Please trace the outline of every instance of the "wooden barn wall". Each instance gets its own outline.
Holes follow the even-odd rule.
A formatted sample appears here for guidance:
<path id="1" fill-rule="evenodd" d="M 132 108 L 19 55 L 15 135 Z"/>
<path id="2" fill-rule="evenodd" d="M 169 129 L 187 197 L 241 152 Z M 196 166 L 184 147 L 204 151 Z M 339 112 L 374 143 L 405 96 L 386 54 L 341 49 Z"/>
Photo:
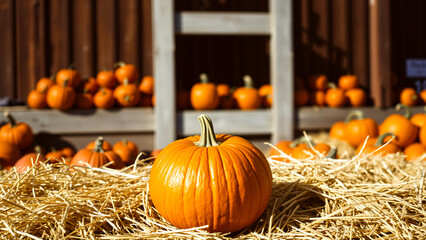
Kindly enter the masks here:
<path id="1" fill-rule="evenodd" d="M 142 75 L 152 74 L 151 5 L 151 0 L 0 0 L 0 54 L 1 78 L 0 96 L 24 99 L 40 77 L 52 75 L 59 69 L 73 63 L 85 78 L 93 76 L 100 70 L 112 68 L 113 63 L 120 60 L 136 64 Z M 336 81 L 339 76 L 346 73 L 353 73 L 359 76 L 362 86 L 368 88 L 370 84 L 368 18 L 369 0 L 293 0 L 293 11 L 295 76 L 305 80 L 311 74 L 319 73 L 326 74 L 331 81 Z M 176 70 L 178 85 L 188 88 L 198 80 L 198 75 L 202 72 L 208 73 L 215 82 L 226 82 L 232 85 L 242 85 L 241 77 L 245 74 L 252 74 L 256 86 L 269 82 L 269 38 L 265 36 L 176 36 Z M 426 53 L 424 28 L 426 4 L 421 0 L 400 1 L 391 1 L 392 71 L 400 83 L 412 85 L 414 80 L 405 78 L 405 58 L 426 58 Z M 267 1 L 253 0 L 193 0 L 189 1 L 177 0 L 175 4 L 175 11 L 268 11 Z"/>

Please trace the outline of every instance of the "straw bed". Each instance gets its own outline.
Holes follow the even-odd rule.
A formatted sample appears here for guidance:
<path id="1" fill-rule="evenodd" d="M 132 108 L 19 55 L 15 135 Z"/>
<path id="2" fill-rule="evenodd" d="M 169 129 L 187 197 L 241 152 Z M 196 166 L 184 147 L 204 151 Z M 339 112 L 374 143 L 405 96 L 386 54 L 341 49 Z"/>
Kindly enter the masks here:
<path id="1" fill-rule="evenodd" d="M 175 228 L 158 215 L 150 200 L 147 184 L 151 165 L 143 164 L 119 171 L 102 168 L 71 167 L 61 163 L 52 165 L 44 164 L 20 175 L 13 171 L 0 172 L 0 238 L 49 239 L 83 239 L 188 238 L 230 239 L 235 238 L 284 239 L 419 239 L 426 236 L 425 183 L 425 162 L 406 162 L 401 155 L 395 154 L 384 157 L 371 157 L 359 156 L 352 158 L 337 160 L 316 157 L 312 160 L 282 162 L 282 156 L 269 158 L 274 180 L 273 192 L 267 209 L 258 221 L 250 227 L 236 233 L 228 234 L 212 234 L 204 231 L 203 227 L 183 230 Z"/>

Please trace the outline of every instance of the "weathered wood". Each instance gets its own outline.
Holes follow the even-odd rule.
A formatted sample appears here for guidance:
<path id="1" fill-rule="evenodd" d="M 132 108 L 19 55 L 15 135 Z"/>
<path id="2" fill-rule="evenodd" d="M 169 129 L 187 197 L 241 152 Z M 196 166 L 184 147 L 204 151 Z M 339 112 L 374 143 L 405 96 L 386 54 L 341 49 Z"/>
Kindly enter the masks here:
<path id="1" fill-rule="evenodd" d="M 271 122 L 273 135 L 271 141 L 275 143 L 283 139 L 292 139 L 294 136 L 295 119 L 294 100 L 294 89 L 292 37 L 292 25 L 291 0 L 270 0 L 271 38 L 270 46 L 271 62 L 271 82 L 274 88 L 272 111 L 272 117 Z"/>
<path id="2" fill-rule="evenodd" d="M 72 47 L 71 40 L 71 16 L 70 9 L 71 5 L 69 0 L 51 0 L 50 3 L 49 18 L 50 16 L 49 27 L 50 31 L 49 38 L 49 52 L 45 54 L 49 54 L 50 75 L 56 74 L 57 71 L 68 66 L 72 63 L 72 58 L 71 51 Z"/>
<path id="3" fill-rule="evenodd" d="M 176 139 L 176 121 L 175 98 L 175 76 L 174 55 L 175 53 L 173 7 L 173 0 L 157 0 L 152 2 L 153 39 L 154 56 L 153 57 L 154 77 L 157 86 L 162 86 L 155 88 L 156 101 L 155 110 L 156 127 L 155 134 L 155 148 L 162 148 Z"/>
<path id="4" fill-rule="evenodd" d="M 138 18 L 139 14 L 139 0 L 119 0 L 118 3 L 118 24 L 119 24 L 117 37 L 119 45 L 118 49 L 118 53 L 119 61 L 125 61 L 123 62 L 134 64 L 140 70 L 140 42 L 141 44 L 140 35 L 140 28 L 139 24 L 140 22 Z"/>
<path id="5" fill-rule="evenodd" d="M 153 64 L 152 59 L 153 55 L 152 44 L 153 46 L 152 39 L 152 23 L 151 4 L 151 0 L 143 0 L 141 4 L 142 22 L 141 21 L 142 33 L 142 47 L 141 45 L 142 76 L 151 75 L 153 74 Z"/>
<path id="6" fill-rule="evenodd" d="M 107 70 L 111 70 L 115 61 L 117 60 L 117 15 L 115 10 L 117 6 L 115 0 L 96 0 L 96 43 L 97 65 L 97 71 Z"/>
<path id="7" fill-rule="evenodd" d="M 349 32 L 349 21 L 348 23 L 349 4 L 348 0 L 331 0 L 331 29 L 333 29 L 332 33 L 331 42 L 331 49 L 330 58 L 332 67 L 330 69 L 330 73 L 331 79 L 338 79 L 341 75 L 351 73 L 353 72 L 350 65 Z"/>
<path id="8" fill-rule="evenodd" d="M 330 19 L 330 0 L 316 0 L 312 2 L 312 9 L 310 15 L 310 27 L 309 29 L 312 43 L 311 47 L 312 51 L 311 58 L 311 62 L 312 66 L 311 71 L 314 73 L 324 73 L 329 75 L 331 62 L 330 51 L 331 44 L 329 23 Z"/>
<path id="9" fill-rule="evenodd" d="M 352 20 L 349 28 L 351 29 L 351 36 L 350 34 L 352 53 L 351 51 L 352 61 L 352 69 L 354 74 L 357 75 L 361 86 L 368 89 L 369 85 L 369 78 L 368 74 L 369 70 L 368 61 L 369 63 L 368 50 L 368 20 L 368 3 L 365 1 L 350 1 L 351 16 L 350 14 Z"/>
<path id="10" fill-rule="evenodd" d="M 204 13 L 196 12 L 181 12 L 176 14 L 176 19 L 175 28 L 177 33 L 186 34 L 228 34 L 237 35 L 241 34 L 244 35 L 248 34 L 253 35 L 267 35 L 270 33 L 269 24 L 269 17 L 267 13 L 216 13 L 202 12 Z"/>
<path id="11" fill-rule="evenodd" d="M 0 92 L 0 97 L 16 98 L 15 87 L 15 63 L 16 57 L 14 54 L 15 47 L 14 28 L 14 5 L 15 1 L 11 0 L 0 0 L 0 22 L 2 23 L 0 29 L 0 49 L 0 66 L 2 66 L 2 70 L 0 72 L 1 85 Z"/>
<path id="12" fill-rule="evenodd" d="M 370 64 L 371 68 L 370 75 L 370 83 L 371 95 L 374 101 L 374 105 L 378 107 L 389 106 L 392 104 L 391 98 L 392 94 L 391 84 L 388 83 L 391 78 L 391 69 L 390 36 L 390 20 L 389 1 L 385 0 L 372 0 L 369 6 L 370 18 Z"/>
<path id="13" fill-rule="evenodd" d="M 73 8 L 73 55 L 75 66 L 78 71 L 83 79 L 95 76 L 95 41 L 94 36 L 95 30 L 94 17 L 95 13 L 94 2 L 91 0 L 72 0 Z"/>

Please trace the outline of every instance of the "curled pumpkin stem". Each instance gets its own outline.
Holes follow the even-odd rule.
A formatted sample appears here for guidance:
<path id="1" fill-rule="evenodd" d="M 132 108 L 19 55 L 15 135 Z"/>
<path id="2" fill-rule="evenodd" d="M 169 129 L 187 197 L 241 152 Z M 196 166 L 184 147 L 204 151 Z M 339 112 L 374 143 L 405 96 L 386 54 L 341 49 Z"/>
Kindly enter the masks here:
<path id="1" fill-rule="evenodd" d="M 243 76 L 244 86 L 247 88 L 253 88 L 253 81 L 251 77 L 252 76 L 246 75 Z"/>
<path id="2" fill-rule="evenodd" d="M 385 133 L 379 136 L 376 141 L 374 145 L 375 147 L 379 147 L 383 145 L 384 143 L 384 139 L 389 136 L 395 137 L 396 136 L 392 133 L 388 132 L 389 133 Z"/>
<path id="3" fill-rule="evenodd" d="M 15 127 L 17 124 L 15 118 L 9 113 L 11 112 L 6 111 L 5 110 L 4 115 L 7 119 L 11 126 L 11 127 Z"/>
<path id="4" fill-rule="evenodd" d="M 95 146 L 93 150 L 94 152 L 98 152 L 102 153 L 104 152 L 103 147 L 104 138 L 101 136 L 97 138 L 95 142 Z"/>
<path id="5" fill-rule="evenodd" d="M 411 108 L 408 106 L 404 104 L 400 103 L 396 105 L 396 110 L 398 111 L 402 109 L 405 111 L 404 117 L 408 119 L 410 119 L 412 115 Z"/>
<path id="6" fill-rule="evenodd" d="M 357 119 L 363 119 L 364 117 L 363 112 L 360 110 L 353 110 L 355 111 L 351 111 L 347 116 L 345 120 L 346 123 L 349 123 L 352 119 L 356 118 Z"/>
<path id="7" fill-rule="evenodd" d="M 201 147 L 208 147 L 219 146 L 220 144 L 215 135 L 212 121 L 207 115 L 203 114 L 198 117 L 198 118 L 201 128 L 200 140 L 199 141 L 194 143 L 196 146 Z"/>
<path id="8" fill-rule="evenodd" d="M 209 81 L 208 77 L 206 73 L 202 73 L 201 75 L 200 73 L 199 79 L 200 77 L 200 82 L 204 84 L 209 82 Z"/>

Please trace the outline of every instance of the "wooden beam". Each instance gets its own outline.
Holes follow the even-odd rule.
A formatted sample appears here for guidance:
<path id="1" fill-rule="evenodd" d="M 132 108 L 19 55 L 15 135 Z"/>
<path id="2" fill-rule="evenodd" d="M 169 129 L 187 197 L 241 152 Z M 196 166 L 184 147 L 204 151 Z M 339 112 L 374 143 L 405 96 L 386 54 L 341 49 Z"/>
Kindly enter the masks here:
<path id="1" fill-rule="evenodd" d="M 374 105 L 378 107 L 383 107 L 392 106 L 391 98 L 392 90 L 390 82 L 391 78 L 391 61 L 390 38 L 391 37 L 390 30 L 390 1 L 386 0 L 370 0 L 369 10 L 370 14 L 369 18 L 370 24 L 370 64 L 371 68 L 370 75 L 370 82 L 371 96 L 374 101 Z"/>
<path id="2" fill-rule="evenodd" d="M 162 86 L 155 88 L 156 103 L 155 104 L 155 117 L 156 121 L 155 134 L 155 148 L 163 148 L 168 144 L 176 139 L 176 121 L 175 98 L 175 69 L 174 60 L 175 50 L 173 8 L 173 0 L 156 0 L 152 2 L 152 15 L 153 27 L 152 31 L 153 37 L 153 74 L 156 82 L 156 86 Z"/>
<path id="3" fill-rule="evenodd" d="M 271 124 L 272 126 L 272 143 L 274 144 L 283 139 L 293 139 L 294 135 L 295 121 L 294 96 L 294 77 L 292 41 L 292 5 L 291 0 L 270 0 L 271 41 L 270 45 L 271 63 L 271 82 L 274 87 Z"/>
<path id="4" fill-rule="evenodd" d="M 15 87 L 15 65 L 16 57 L 15 52 L 16 38 L 14 30 L 15 28 L 14 16 L 15 18 L 14 7 L 15 1 L 11 0 L 0 0 L 0 22 L 2 23 L 2 27 L 0 27 L 0 46 L 0 66 L 2 66 L 2 71 L 0 71 L 0 77 L 1 81 L 0 96 L 3 97 L 16 98 Z"/>
<path id="5" fill-rule="evenodd" d="M 181 12 L 176 14 L 176 21 L 175 25 L 176 33 L 183 34 L 220 34 L 243 35 L 249 34 L 252 35 L 268 35 L 270 32 L 269 15 L 266 13 L 226 13 L 192 12 Z"/>

